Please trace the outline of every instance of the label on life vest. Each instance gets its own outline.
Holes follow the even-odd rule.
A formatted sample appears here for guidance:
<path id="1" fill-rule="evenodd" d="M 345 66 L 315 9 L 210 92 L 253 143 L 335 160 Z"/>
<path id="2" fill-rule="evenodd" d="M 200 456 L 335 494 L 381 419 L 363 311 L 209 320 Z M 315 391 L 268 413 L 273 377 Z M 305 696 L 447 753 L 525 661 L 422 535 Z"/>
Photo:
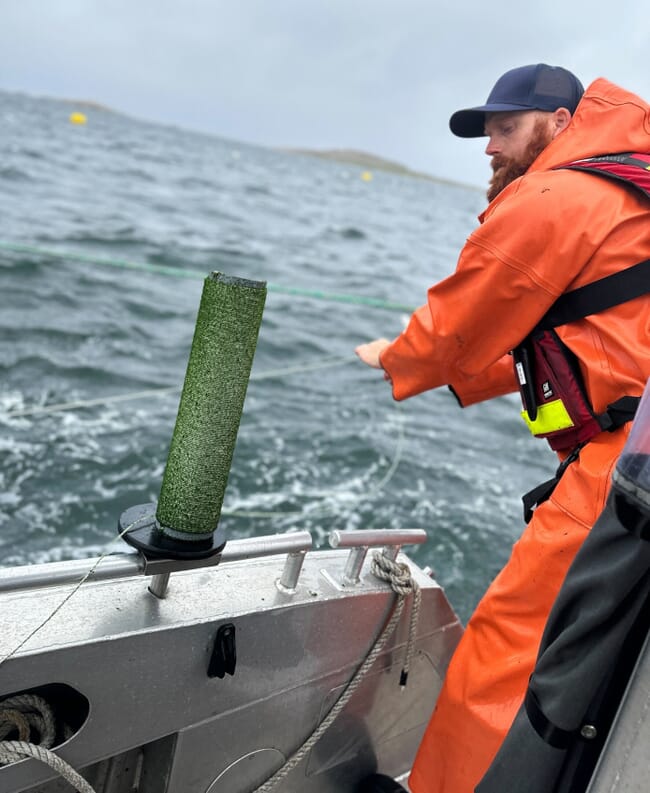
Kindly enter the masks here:
<path id="1" fill-rule="evenodd" d="M 520 385 L 525 385 L 527 382 L 523 365 L 521 362 L 517 362 L 515 366 L 516 366 L 516 370 L 518 378 Z"/>

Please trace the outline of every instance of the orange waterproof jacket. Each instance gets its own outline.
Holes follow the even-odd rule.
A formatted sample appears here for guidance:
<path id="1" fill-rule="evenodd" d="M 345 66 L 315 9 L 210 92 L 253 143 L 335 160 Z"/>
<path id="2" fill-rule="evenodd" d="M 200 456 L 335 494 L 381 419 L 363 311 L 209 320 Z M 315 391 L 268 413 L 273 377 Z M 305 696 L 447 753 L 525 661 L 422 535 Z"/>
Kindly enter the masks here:
<path id="1" fill-rule="evenodd" d="M 450 385 L 464 406 L 517 390 L 510 350 L 522 341 L 560 295 L 650 257 L 650 200 L 636 189 L 597 175 L 553 168 L 576 159 L 620 152 L 650 152 L 650 106 L 638 97 L 601 78 L 590 84 L 568 127 L 549 144 L 525 174 L 502 191 L 479 218 L 481 225 L 471 234 L 461 252 L 455 273 L 428 290 L 428 302 L 414 313 L 406 330 L 383 351 L 380 362 L 392 379 L 394 398 L 399 400 L 442 385 Z M 650 373 L 650 296 L 645 296 L 557 329 L 558 335 L 579 359 L 588 396 L 596 413 L 624 395 L 640 396 Z"/>

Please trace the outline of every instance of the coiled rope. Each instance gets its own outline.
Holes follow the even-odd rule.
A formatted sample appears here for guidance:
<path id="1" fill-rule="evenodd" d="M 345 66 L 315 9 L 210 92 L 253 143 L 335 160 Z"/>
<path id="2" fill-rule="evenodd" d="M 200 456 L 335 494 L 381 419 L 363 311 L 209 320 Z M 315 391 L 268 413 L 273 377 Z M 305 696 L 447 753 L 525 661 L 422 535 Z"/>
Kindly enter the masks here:
<path id="1" fill-rule="evenodd" d="M 13 730 L 17 730 L 20 742 L 29 740 L 31 730 L 35 729 L 40 737 L 40 743 L 48 749 L 54 744 L 56 731 L 52 711 L 47 702 L 41 697 L 35 695 L 23 694 L 10 697 L 0 702 L 0 741 L 4 740 Z"/>
<path id="2" fill-rule="evenodd" d="M 44 699 L 35 695 L 19 695 L 0 702 L 0 765 L 17 762 L 28 757 L 32 757 L 46 764 L 72 784 L 79 793 L 96 793 L 86 780 L 68 764 L 49 749 L 54 743 L 56 731 L 53 717 L 50 707 Z M 15 654 L 22 647 L 56 615 L 92 574 L 109 552 L 114 543 L 139 523 L 151 520 L 152 515 L 144 515 L 126 527 L 109 543 L 96 561 L 53 610 L 46 619 L 41 622 L 6 655 L 0 659 L 0 666 Z M 29 741 L 31 725 L 35 726 L 40 736 L 40 744 L 35 744 Z M 1 740 L 14 729 L 18 730 L 19 741 L 7 741 Z M 69 738 L 69 730 L 64 727 L 64 734 Z"/>
<path id="3" fill-rule="evenodd" d="M 405 686 L 413 654 L 415 635 L 420 610 L 421 594 L 419 586 L 412 576 L 410 569 L 406 563 L 395 563 L 379 552 L 374 552 L 371 570 L 375 576 L 389 583 L 397 597 L 392 615 L 386 623 L 365 659 L 350 680 L 339 698 L 324 719 L 295 753 L 288 759 L 286 763 L 265 782 L 252 793 L 268 793 L 298 765 L 332 724 L 347 704 L 364 679 L 393 633 L 401 617 L 407 597 L 412 593 L 413 599 L 404 667 L 400 677 L 400 686 Z"/>
<path id="4" fill-rule="evenodd" d="M 50 749 L 54 745 L 56 730 L 53 712 L 46 700 L 36 695 L 24 694 L 11 697 L 0 703 L 0 764 L 9 764 L 30 757 L 45 763 L 65 779 L 80 793 L 95 793 L 95 791 L 79 773 Z M 3 740 L 13 732 L 17 732 L 19 740 Z"/>

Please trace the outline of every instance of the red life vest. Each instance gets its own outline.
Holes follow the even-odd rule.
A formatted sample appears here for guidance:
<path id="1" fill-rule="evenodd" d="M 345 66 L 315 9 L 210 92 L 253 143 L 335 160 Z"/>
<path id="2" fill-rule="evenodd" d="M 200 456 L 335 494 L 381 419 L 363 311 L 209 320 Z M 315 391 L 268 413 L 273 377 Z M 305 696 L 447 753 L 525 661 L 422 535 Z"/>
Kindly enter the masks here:
<path id="1" fill-rule="evenodd" d="M 650 292 L 650 259 L 562 295 L 520 345 L 512 351 L 515 370 L 524 408 L 522 415 L 533 435 L 546 438 L 553 450 L 568 450 L 584 444 L 604 430 L 612 431 L 633 418 L 639 400 L 635 397 L 625 397 L 608 406 L 604 413 L 596 415 L 587 396 L 577 358 L 560 339 L 554 328 L 602 311 Z M 599 174 L 619 180 L 640 190 L 650 198 L 650 154 L 631 154 L 625 153 L 578 160 L 559 167 Z"/>

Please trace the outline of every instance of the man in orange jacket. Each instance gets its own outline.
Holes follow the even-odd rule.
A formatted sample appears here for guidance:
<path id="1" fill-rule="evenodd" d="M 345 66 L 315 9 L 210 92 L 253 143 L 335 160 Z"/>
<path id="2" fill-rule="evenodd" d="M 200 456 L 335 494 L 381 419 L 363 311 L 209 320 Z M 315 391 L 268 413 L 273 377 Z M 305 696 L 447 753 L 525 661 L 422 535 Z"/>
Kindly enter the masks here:
<path id="1" fill-rule="evenodd" d="M 647 266 L 635 290 L 626 282 L 618 298 L 612 280 L 600 282 L 596 301 L 582 287 L 618 276 L 650 258 L 650 198 L 643 191 L 650 167 L 650 105 L 600 77 L 584 91 L 578 79 L 565 69 L 538 64 L 510 70 L 497 81 L 485 105 L 455 112 L 449 121 L 452 132 L 461 137 L 487 136 L 493 174 L 488 193 L 489 204 L 460 253 L 455 273 L 429 289 L 427 303 L 415 311 L 405 331 L 395 340 L 378 339 L 355 349 L 362 362 L 383 370 L 397 400 L 448 384 L 463 407 L 519 389 L 524 399 L 524 416 L 534 435 L 547 438 L 562 460 L 554 490 L 538 494 L 537 505 L 506 566 L 493 581 L 473 614 L 448 669 L 442 691 L 420 747 L 408 784 L 414 793 L 471 793 L 496 753 L 522 701 L 548 613 L 573 558 L 605 504 L 611 473 L 628 432 L 634 407 L 650 375 L 650 303 Z M 571 306 L 563 313 L 558 309 L 568 293 Z M 634 181 L 622 175 L 621 168 L 634 171 Z"/>

